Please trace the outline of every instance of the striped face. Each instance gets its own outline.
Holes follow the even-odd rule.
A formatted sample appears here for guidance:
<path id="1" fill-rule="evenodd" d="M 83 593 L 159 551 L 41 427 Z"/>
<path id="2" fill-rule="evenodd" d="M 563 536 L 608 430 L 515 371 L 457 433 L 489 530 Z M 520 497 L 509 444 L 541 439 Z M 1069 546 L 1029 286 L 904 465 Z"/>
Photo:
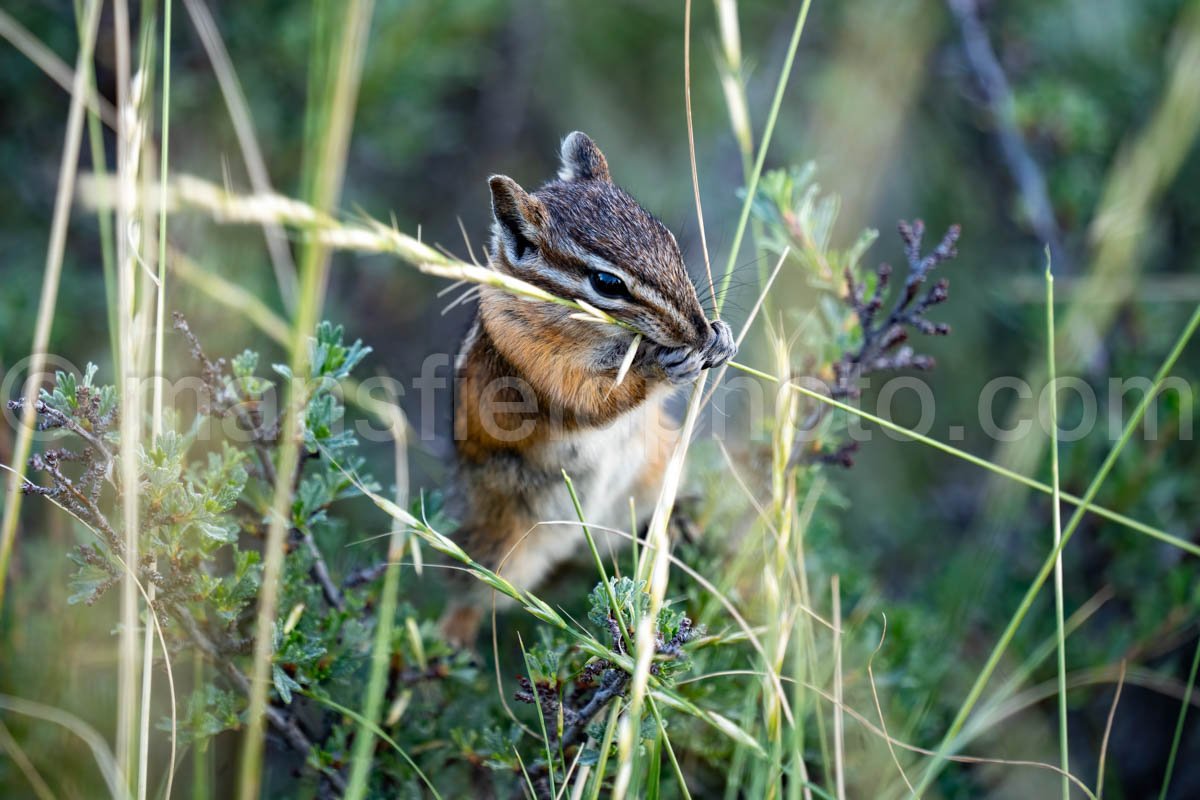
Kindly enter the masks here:
<path id="1" fill-rule="evenodd" d="M 604 156 L 590 139 L 577 131 L 563 142 L 563 167 L 558 178 L 530 195 L 508 177 L 494 176 L 490 181 L 495 220 L 492 259 L 493 266 L 562 297 L 584 300 L 634 327 L 660 346 L 703 349 L 713 335 L 683 263 L 677 242 L 666 227 L 611 181 Z"/>

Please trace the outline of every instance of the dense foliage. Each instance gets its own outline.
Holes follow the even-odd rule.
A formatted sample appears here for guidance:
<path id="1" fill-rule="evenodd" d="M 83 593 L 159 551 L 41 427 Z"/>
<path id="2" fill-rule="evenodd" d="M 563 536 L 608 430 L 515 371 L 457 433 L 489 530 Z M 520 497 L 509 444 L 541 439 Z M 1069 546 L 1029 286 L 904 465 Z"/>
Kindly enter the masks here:
<path id="1" fill-rule="evenodd" d="M 470 0 L 374 4 L 337 220 L 370 217 L 472 258 L 489 225 L 485 176 L 501 170 L 529 183 L 553 174 L 556 140 L 583 127 L 608 153 L 615 178 L 675 230 L 706 302 L 720 298 L 736 331 L 779 258 L 784 261 L 738 359 L 778 379 L 819 379 L 838 400 L 914 428 L 926 422 L 915 393 L 880 391 L 889 377 L 920 377 L 935 401 L 928 436 L 1047 484 L 1052 478 L 1047 436 L 1002 444 L 980 424 L 983 388 L 1000 375 L 1028 378 L 1036 396 L 1045 377 L 1044 247 L 1050 245 L 1057 277 L 1059 370 L 1097 398 L 1096 423 L 1059 442 L 1062 490 L 1082 496 L 1141 396 L 1111 382 L 1151 377 L 1197 305 L 1200 36 L 1194 4 L 1184 0 L 814 1 L 739 253 L 728 256 L 753 162 L 730 131 L 729 86 L 746 86 L 753 142 L 759 142 L 796 9 L 765 1 L 694 3 L 691 59 L 697 164 L 717 289 L 709 296 L 689 174 L 682 88 L 682 11 L 672 5 L 624 3 L 536 4 Z M 774 786 L 833 795 L 843 754 L 851 797 L 903 796 L 929 761 L 901 746 L 937 747 L 1052 544 L 1052 501 L 1005 478 L 755 377 L 757 392 L 719 390 L 709 424 L 727 432 L 720 445 L 698 438 L 690 455 L 667 605 L 657 620 L 656 677 L 676 706 L 646 707 L 636 740 L 648 770 L 633 777 L 632 792 L 675 796 L 682 773 L 694 796 L 766 797 Z M 467 326 L 470 304 L 439 301 L 442 284 L 380 255 L 334 253 L 324 311 L 310 343 L 301 457 L 287 506 L 287 548 L 275 627 L 265 794 L 337 793 L 348 780 L 377 651 L 387 654 L 369 790 L 377 796 L 546 793 L 588 768 L 587 794 L 611 786 L 618 765 L 616 713 L 629 691 L 628 634 L 646 598 L 630 549 L 604 556 L 604 577 L 587 551 L 527 605 L 500 613 L 496 651 L 454 652 L 437 635 L 443 568 L 476 568 L 438 550 L 455 525 L 441 510 L 448 477 L 446 386 L 429 411 L 419 391 L 399 399 L 413 426 L 407 452 L 411 475 L 392 478 L 393 444 L 353 435 L 369 411 L 346 402 L 338 385 L 379 373 L 421 379 L 427 354 L 449 354 Z M 172 658 L 180 748 L 175 796 L 219 796 L 233 790 L 280 435 L 287 323 L 295 309 L 254 226 L 236 226 L 187 209 L 171 209 L 166 304 L 189 320 L 166 332 L 169 377 L 198 376 L 203 390 L 168 407 L 161 436 L 138 444 L 139 575 Z M 103 224 L 81 207 L 72 217 L 50 349 L 72 363 L 33 401 L 45 435 L 30 464 L 36 497 L 26 500 L 0 622 L 0 694 L 65 710 L 110 739 L 115 718 L 123 523 L 114 311 Z M 1193 554 L 1089 514 L 1063 557 L 1071 771 L 1108 798 L 1157 796 L 1172 752 L 1180 754 L 1167 798 L 1197 794 L 1195 715 L 1179 720 L 1195 652 L 1200 572 Z M 0 50 L 0 157 L 12 192 L 0 215 L 0 367 L 16 409 L 33 334 L 66 102 L 33 62 L 6 44 Z M 276 191 L 309 200 L 320 149 L 308 117 L 342 3 L 210 3 Z M 1097 504 L 1196 546 L 1195 347 L 1172 370 L 1178 382 L 1157 400 L 1095 496 Z M 1054 600 L 1047 586 L 1017 630 L 958 748 L 986 756 L 1058 764 Z M 250 170 L 197 26 L 175 3 L 169 169 L 245 193 Z M 93 796 L 105 790 L 90 750 L 58 725 L 3 710 L 0 750 L 11 735 L 58 795 Z M 1001 763 L 941 768 L 927 797 L 1052 796 L 1059 788 L 1053 772 Z M 71 3 L 15 0 L 3 10 L 69 63 L 79 40 Z M 161 656 L 154 663 L 152 787 L 163 782 L 170 700 Z M 118 80 L 112 14 L 104 13 L 95 60 L 97 93 L 113 102 Z M 117 139 L 97 124 L 96 147 L 85 129 L 81 170 L 114 169 Z M 971 18 L 981 25 L 1010 95 L 1001 103 L 970 42 Z M 131 3 L 135 47 L 154 65 L 155 3 Z M 25 794 L 31 784 L 18 759 L 0 757 L 0 793 Z M 1003 428 L 1032 407 L 1000 392 L 991 420 Z M 1062 392 L 1060 429 L 1072 432 L 1087 416 L 1086 404 Z M 736 64 L 718 13 L 732 11 L 742 27 Z M 1013 141 L 1029 155 L 1045 206 L 1010 154 Z M 310 231 L 294 226 L 281 241 L 301 257 Z M 1 424 L 0 462 L 11 465 L 15 427 Z M 915 221 L 891 236 L 896 219 L 919 211 L 929 222 L 929 242 Z M 413 488 L 401 522 L 380 504 Z M 195 275 L 221 278 L 246 296 L 215 293 Z M 397 563 L 395 605 L 387 605 L 388 561 Z M 154 108 L 144 162 L 156 165 Z M 380 609 L 391 608 L 386 644 L 379 645 Z M 778 667 L 787 691 L 773 688 L 763 665 Z"/>

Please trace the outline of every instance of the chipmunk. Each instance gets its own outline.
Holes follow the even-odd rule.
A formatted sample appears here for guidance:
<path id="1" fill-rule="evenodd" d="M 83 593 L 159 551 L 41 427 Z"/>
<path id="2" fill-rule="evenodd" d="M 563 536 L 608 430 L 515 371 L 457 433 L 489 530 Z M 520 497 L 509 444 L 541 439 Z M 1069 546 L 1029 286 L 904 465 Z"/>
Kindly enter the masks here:
<path id="1" fill-rule="evenodd" d="M 636 335 L 625 328 L 583 320 L 577 310 L 547 302 L 533 302 L 490 286 L 481 289 L 477 314 L 456 361 L 454 426 L 461 525 L 454 538 L 473 559 L 495 571 L 527 591 L 585 541 L 578 524 L 538 524 L 578 519 L 563 478 L 563 470 L 573 479 L 589 524 L 623 528 L 630 522 L 630 497 L 637 511 L 648 514 L 657 500 L 662 473 L 677 437 L 663 406 L 672 389 L 695 380 L 701 370 L 723 365 L 736 351 L 729 325 L 706 318 L 672 232 L 612 181 L 606 159 L 590 137 L 575 131 L 562 142 L 559 177 L 530 194 L 508 176 L 489 178 L 494 221 L 488 258 L 491 269 L 522 279 L 557 296 L 585 301 L 639 331 L 644 338 L 622 382 L 615 381 Z M 450 604 L 440 624 L 447 639 L 464 647 L 474 643 L 488 590 L 473 579 Z"/>

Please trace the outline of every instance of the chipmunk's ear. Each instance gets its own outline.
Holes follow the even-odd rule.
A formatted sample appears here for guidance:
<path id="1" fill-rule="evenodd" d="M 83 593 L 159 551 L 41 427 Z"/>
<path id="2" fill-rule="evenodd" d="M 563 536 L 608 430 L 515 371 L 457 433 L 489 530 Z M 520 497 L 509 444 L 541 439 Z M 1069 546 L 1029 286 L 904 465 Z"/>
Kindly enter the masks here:
<path id="1" fill-rule="evenodd" d="M 541 233 L 547 221 L 545 208 L 542 203 L 509 177 L 496 174 L 489 179 L 492 198 L 492 207 L 495 220 L 496 245 L 503 248 L 510 262 L 514 265 L 527 255 L 537 250 L 541 240 Z"/>
<path id="2" fill-rule="evenodd" d="M 612 182 L 606 159 L 594 141 L 581 131 L 575 131 L 567 136 L 562 143 L 561 152 L 562 165 L 559 172 L 560 179 L 564 181 L 595 180 Z"/>

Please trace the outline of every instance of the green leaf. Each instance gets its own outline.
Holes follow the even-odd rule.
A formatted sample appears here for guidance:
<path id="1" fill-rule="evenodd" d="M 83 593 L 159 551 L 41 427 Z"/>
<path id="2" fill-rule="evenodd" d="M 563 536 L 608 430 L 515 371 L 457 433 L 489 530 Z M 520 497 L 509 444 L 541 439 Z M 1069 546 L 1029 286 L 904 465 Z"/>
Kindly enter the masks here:
<path id="1" fill-rule="evenodd" d="M 72 591 L 67 601 L 70 605 L 81 603 L 91 604 L 111 585 L 112 581 L 111 575 L 99 567 L 91 564 L 83 564 L 70 580 L 69 585 Z"/>
<path id="2" fill-rule="evenodd" d="M 213 541 L 224 543 L 237 543 L 239 529 L 235 523 L 229 521 L 199 520 L 193 524 L 204 536 Z"/>
<path id="3" fill-rule="evenodd" d="M 277 693 L 282 701 L 286 704 L 290 704 L 292 700 L 292 691 L 301 691 L 303 687 L 289 676 L 278 664 L 273 664 L 273 682 Z"/>

